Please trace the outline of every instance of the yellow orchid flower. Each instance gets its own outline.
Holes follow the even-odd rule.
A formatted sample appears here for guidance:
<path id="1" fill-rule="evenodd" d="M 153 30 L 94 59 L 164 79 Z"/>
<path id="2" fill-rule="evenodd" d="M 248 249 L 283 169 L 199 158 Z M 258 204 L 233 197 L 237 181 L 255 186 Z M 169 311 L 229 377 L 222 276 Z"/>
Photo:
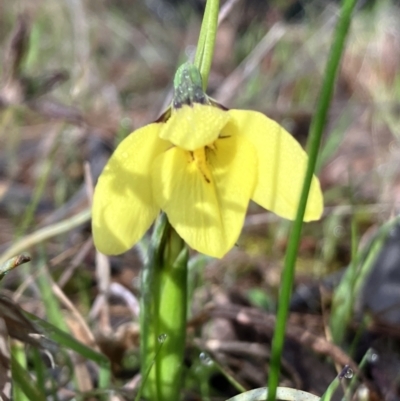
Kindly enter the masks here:
<path id="1" fill-rule="evenodd" d="M 161 210 L 166 213 L 172 226 L 190 247 L 205 254 L 216 257 L 222 257 L 234 246 L 240 234 L 250 200 L 286 219 L 294 219 L 307 166 L 308 157 L 296 140 L 279 124 L 258 112 L 243 110 L 225 110 L 217 106 L 202 91 L 200 74 L 193 65 L 186 64 L 178 70 L 175 81 L 175 97 L 167 121 L 151 123 L 137 130 L 120 143 L 101 174 L 94 192 L 92 219 L 94 242 L 100 252 L 111 255 L 125 252 L 141 239 Z M 310 221 L 319 219 L 323 209 L 323 200 L 318 179 L 314 175 L 311 187 L 304 219 Z"/>

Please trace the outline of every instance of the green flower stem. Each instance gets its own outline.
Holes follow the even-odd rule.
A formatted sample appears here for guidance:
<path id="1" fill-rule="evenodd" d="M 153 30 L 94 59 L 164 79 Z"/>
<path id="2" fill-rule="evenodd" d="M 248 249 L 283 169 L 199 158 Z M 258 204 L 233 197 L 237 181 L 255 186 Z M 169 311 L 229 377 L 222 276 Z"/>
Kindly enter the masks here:
<path id="1" fill-rule="evenodd" d="M 182 386 L 182 373 L 186 334 L 187 278 L 188 250 L 183 241 L 169 224 L 166 216 L 162 214 L 157 221 L 149 249 L 149 259 L 142 274 L 142 289 L 140 321 L 141 329 L 141 371 L 143 379 L 147 376 L 146 382 L 142 383 L 144 393 L 147 398 L 156 401 L 178 400 Z"/>
<path id="2" fill-rule="evenodd" d="M 324 79 L 316 111 L 310 127 L 310 135 L 308 147 L 309 153 L 309 161 L 295 222 L 292 229 L 286 254 L 281 288 L 279 298 L 279 305 L 278 309 L 276 327 L 272 343 L 271 369 L 268 386 L 268 401 L 275 401 L 276 397 L 276 390 L 279 382 L 280 364 L 284 341 L 286 324 L 294 278 L 295 266 L 301 233 L 303 218 L 305 211 L 308 195 L 316 163 L 323 130 L 326 120 L 329 107 L 334 89 L 334 85 L 351 20 L 352 13 L 356 4 L 356 0 L 343 0 L 339 20 L 336 29 L 334 40 L 328 60 Z"/>
<path id="3" fill-rule="evenodd" d="M 201 73 L 203 85 L 203 90 L 206 90 L 208 83 L 208 79 L 213 58 L 216 37 L 218 24 L 219 0 L 207 0 L 206 6 L 203 18 L 198 42 L 194 64 Z"/>

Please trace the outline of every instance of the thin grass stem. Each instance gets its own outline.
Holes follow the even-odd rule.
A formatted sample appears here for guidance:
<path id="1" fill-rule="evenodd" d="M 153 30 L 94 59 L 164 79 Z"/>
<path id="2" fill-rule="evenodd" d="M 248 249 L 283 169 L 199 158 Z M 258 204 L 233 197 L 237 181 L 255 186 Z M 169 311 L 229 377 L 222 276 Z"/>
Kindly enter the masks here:
<path id="1" fill-rule="evenodd" d="M 311 123 L 309 140 L 308 145 L 309 161 L 295 221 L 293 225 L 286 254 L 281 287 L 279 298 L 279 303 L 276 326 L 272 343 L 271 368 L 268 385 L 268 401 L 275 401 L 276 397 L 276 390 L 278 386 L 282 353 L 285 335 L 285 331 L 294 279 L 295 267 L 301 234 L 304 214 L 306 207 L 308 195 L 317 160 L 322 134 L 326 121 L 329 107 L 334 90 L 334 86 L 339 66 L 351 20 L 352 13 L 356 4 L 356 0 L 343 0 L 333 43 L 327 64 L 324 78 L 315 115 Z"/>
<path id="2" fill-rule="evenodd" d="M 30 234 L 25 236 L 15 243 L 0 256 L 0 266 L 15 255 L 19 254 L 34 246 L 55 236 L 62 234 L 75 228 L 89 221 L 91 216 L 91 210 L 88 208 L 73 216 L 49 226 L 40 229 Z"/>

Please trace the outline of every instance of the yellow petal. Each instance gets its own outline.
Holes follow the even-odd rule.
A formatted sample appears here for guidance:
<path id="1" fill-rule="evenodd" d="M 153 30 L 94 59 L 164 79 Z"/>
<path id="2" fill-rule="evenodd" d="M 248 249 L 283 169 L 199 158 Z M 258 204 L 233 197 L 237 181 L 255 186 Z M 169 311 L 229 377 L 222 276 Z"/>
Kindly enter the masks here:
<path id="1" fill-rule="evenodd" d="M 167 140 L 179 147 L 188 150 L 193 150 L 201 148 L 214 142 L 218 137 L 222 129 L 229 120 L 229 116 L 227 112 L 213 106 L 196 103 L 192 106 L 184 105 L 180 108 L 174 110 L 170 118 L 165 124 L 160 133 L 160 138 Z"/>
<path id="2" fill-rule="evenodd" d="M 156 156 L 171 146 L 168 142 L 161 140 L 158 136 L 161 125 L 155 123 L 146 126 L 129 135 L 117 148 L 111 157 L 99 178 L 94 194 L 92 214 L 92 227 L 95 245 L 100 252 L 111 255 L 123 253 L 132 247 L 144 234 L 154 220 L 159 210 L 153 199 L 150 178 L 151 163 Z"/>
<path id="3" fill-rule="evenodd" d="M 263 207 L 270 210 L 283 217 L 289 219 L 295 219 L 299 199 L 308 162 L 308 157 L 297 141 L 279 124 L 260 113 L 252 111 L 231 110 L 228 112 L 232 118 L 232 125 L 235 124 L 239 132 L 254 144 L 258 155 L 258 182 L 252 199 Z M 323 199 L 318 179 L 314 175 L 309 195 L 304 221 L 319 220 L 323 211 Z"/>
<path id="4" fill-rule="evenodd" d="M 239 236 L 242 228 L 249 200 L 254 190 L 257 166 L 256 155 L 253 146 L 244 137 L 232 136 L 231 137 L 217 140 L 212 148 L 202 149 L 195 152 L 189 152 L 179 148 L 172 148 L 158 157 L 153 165 L 153 190 L 156 201 L 160 207 L 167 213 L 169 220 L 180 236 L 194 249 L 205 254 L 216 257 L 222 257 L 233 247 Z"/>

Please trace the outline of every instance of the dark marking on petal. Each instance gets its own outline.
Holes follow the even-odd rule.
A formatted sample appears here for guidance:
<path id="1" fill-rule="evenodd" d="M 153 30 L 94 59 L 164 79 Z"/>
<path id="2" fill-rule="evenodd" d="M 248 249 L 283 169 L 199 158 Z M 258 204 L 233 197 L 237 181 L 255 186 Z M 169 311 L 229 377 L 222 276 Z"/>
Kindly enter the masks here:
<path id="1" fill-rule="evenodd" d="M 207 183 L 211 183 L 210 179 L 202 172 L 202 174 L 204 178 Z"/>

